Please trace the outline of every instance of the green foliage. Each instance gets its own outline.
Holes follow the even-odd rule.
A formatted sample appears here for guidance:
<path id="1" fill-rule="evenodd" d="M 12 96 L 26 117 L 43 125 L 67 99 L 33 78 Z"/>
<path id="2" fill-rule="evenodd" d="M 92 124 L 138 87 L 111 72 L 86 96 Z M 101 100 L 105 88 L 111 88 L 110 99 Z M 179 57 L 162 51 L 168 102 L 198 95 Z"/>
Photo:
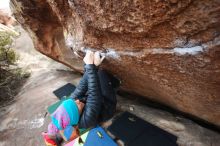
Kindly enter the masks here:
<path id="1" fill-rule="evenodd" d="M 28 77 L 29 77 L 30 74 L 24 71 L 16 66 L 16 62 L 18 59 L 19 58 L 15 51 L 12 48 L 13 41 L 15 36 L 12 33 L 4 31 L 0 31 L 0 106 L 4 106 L 8 104 L 12 101 L 14 96 L 17 92 L 19 88 L 25 80 L 24 79 Z"/>
<path id="2" fill-rule="evenodd" d="M 13 34 L 12 34 L 8 32 L 6 32 L 0 31 L 0 67 L 2 68 L 6 66 L 8 66 L 13 64 L 18 60 L 18 56 L 11 47 L 13 42 Z"/>

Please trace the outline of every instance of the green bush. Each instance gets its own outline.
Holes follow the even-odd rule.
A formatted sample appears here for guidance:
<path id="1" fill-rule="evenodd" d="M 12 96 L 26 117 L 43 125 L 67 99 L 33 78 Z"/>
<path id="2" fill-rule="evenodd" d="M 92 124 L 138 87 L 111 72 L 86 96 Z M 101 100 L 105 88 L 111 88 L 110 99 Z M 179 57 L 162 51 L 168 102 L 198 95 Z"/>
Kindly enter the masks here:
<path id="1" fill-rule="evenodd" d="M 17 67 L 16 62 L 19 58 L 15 51 L 12 48 L 13 41 L 15 36 L 12 33 L 4 31 L 0 31 L 0 106 L 2 106 L 6 105 L 12 101 L 13 101 L 13 98 L 16 94 L 19 88 L 23 83 L 25 78 L 29 77 L 30 74 L 25 72 L 20 68 Z"/>
<path id="2" fill-rule="evenodd" d="M 16 55 L 15 51 L 11 48 L 13 41 L 13 37 L 14 37 L 12 33 L 0 31 L 0 65 L 1 69 L 6 67 L 5 66 L 9 67 L 7 66 L 14 64 L 18 59 L 18 55 Z"/>

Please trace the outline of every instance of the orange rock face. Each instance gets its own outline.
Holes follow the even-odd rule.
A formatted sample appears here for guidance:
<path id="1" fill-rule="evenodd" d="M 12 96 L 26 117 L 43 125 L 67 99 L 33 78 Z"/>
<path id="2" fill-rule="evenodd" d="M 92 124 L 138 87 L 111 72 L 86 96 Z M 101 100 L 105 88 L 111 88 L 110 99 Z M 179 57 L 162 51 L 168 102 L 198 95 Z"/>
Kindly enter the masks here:
<path id="1" fill-rule="evenodd" d="M 45 0 L 11 0 L 13 11 L 16 18 L 28 31 L 32 38 L 37 50 L 46 55 L 78 71 L 82 71 L 82 60 L 75 55 L 73 51 L 83 52 L 87 49 L 96 50 L 100 50 L 106 55 L 106 59 L 102 67 L 120 78 L 122 82 L 122 89 L 132 93 L 138 94 L 155 101 L 157 101 L 184 112 L 198 117 L 215 125 L 220 126 L 220 6 L 220 0 L 169 0 L 165 1 L 159 0 L 122 0 L 124 1 L 112 0 L 103 1 L 99 0 Z"/>
<path id="2" fill-rule="evenodd" d="M 0 24 L 2 24 L 8 26 L 12 26 L 15 22 L 13 18 L 7 13 L 1 10 L 0 11 Z"/>

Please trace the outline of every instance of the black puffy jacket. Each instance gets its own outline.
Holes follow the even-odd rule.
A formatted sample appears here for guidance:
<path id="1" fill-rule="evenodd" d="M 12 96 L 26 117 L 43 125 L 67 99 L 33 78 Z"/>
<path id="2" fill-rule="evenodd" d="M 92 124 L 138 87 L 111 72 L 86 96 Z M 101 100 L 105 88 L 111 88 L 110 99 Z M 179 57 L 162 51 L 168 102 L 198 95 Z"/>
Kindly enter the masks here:
<path id="1" fill-rule="evenodd" d="M 75 90 L 71 95 L 71 97 L 75 99 L 85 96 L 86 93 L 87 95 L 86 103 L 84 109 L 80 118 L 79 124 L 79 128 L 89 128 L 97 125 L 99 116 L 101 111 L 102 106 L 102 102 L 103 100 L 101 94 L 100 87 L 97 75 L 97 71 L 98 71 L 95 65 L 91 64 L 87 64 L 86 66 L 85 64 L 85 72 L 83 77 L 80 81 L 79 85 L 77 86 Z"/>

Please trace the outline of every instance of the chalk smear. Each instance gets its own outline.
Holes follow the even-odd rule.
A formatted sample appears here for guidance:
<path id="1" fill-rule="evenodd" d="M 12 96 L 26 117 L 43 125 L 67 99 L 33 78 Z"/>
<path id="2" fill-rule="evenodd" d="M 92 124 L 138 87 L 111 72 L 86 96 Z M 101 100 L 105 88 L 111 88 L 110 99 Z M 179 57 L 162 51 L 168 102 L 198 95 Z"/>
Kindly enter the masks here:
<path id="1" fill-rule="evenodd" d="M 7 128 L 0 128 L 0 132 L 1 131 L 8 129 L 22 129 L 26 128 L 31 129 L 36 129 L 42 127 L 44 124 L 44 118 L 42 117 L 38 118 L 35 118 L 31 120 L 19 120 L 16 118 L 12 119 L 12 121 L 11 121 L 7 124 Z"/>
<path id="2" fill-rule="evenodd" d="M 121 51 L 123 50 L 117 51 L 116 49 L 112 48 L 107 48 L 106 47 L 105 52 L 103 52 L 97 49 L 91 48 L 86 48 L 80 49 L 84 52 L 86 52 L 86 50 L 96 51 L 100 51 L 102 56 L 103 55 L 107 57 L 105 58 L 111 58 L 116 60 L 120 60 L 122 56 L 141 57 L 142 57 L 149 54 L 170 54 L 182 56 L 185 55 L 193 55 L 193 56 L 208 50 L 209 48 L 220 44 L 220 37 L 216 38 L 212 41 L 199 45 L 194 46 L 192 45 L 197 43 L 194 41 L 190 44 L 189 44 L 184 47 L 177 47 L 169 49 L 165 48 L 154 48 L 148 49 L 148 48 L 140 50 L 141 51 L 133 52 L 132 50 L 130 51 Z M 183 40 L 179 40 L 174 43 L 176 43 L 181 44 Z M 128 50 L 130 49 L 126 49 L 124 50 Z"/>
<path id="3" fill-rule="evenodd" d="M 144 49 L 140 51 L 136 52 L 128 51 L 115 51 L 117 50 L 110 48 L 112 49 L 107 49 L 107 53 L 101 53 L 107 57 L 109 57 L 115 59 L 120 59 L 121 56 L 137 56 L 135 57 L 142 56 L 148 54 L 169 54 L 184 55 L 188 54 L 191 55 L 195 55 L 201 52 L 203 52 L 203 47 L 201 46 L 194 46 L 196 47 L 184 48 L 180 48 L 166 49 L 158 48 L 148 49 Z"/>
<path id="4" fill-rule="evenodd" d="M 113 49 L 106 49 L 106 53 L 102 53 L 102 55 L 105 55 L 103 56 L 111 58 L 116 59 L 120 59 L 120 56 L 118 52 L 117 52 Z"/>
<path id="5" fill-rule="evenodd" d="M 28 124 L 30 129 L 34 129 L 42 127 L 44 123 L 44 118 L 37 118 L 39 119 L 34 119 L 28 122 Z"/>
<path id="6" fill-rule="evenodd" d="M 188 54 L 193 55 L 195 55 L 201 52 L 203 52 L 203 47 L 201 46 L 194 46 L 196 47 L 186 48 L 174 48 L 173 51 L 175 54 L 184 55 Z"/>

